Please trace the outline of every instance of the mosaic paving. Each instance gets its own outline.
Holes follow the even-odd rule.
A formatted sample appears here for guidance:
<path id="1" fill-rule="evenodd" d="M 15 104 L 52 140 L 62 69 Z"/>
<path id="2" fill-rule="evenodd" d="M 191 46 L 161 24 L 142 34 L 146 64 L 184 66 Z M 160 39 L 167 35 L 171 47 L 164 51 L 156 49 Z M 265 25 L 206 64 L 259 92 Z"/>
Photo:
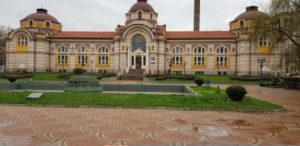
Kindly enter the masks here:
<path id="1" fill-rule="evenodd" d="M 266 100 L 272 100 L 277 103 L 281 103 L 287 107 L 288 111 L 279 113 L 250 113 L 228 112 L 192 111 L 164 110 L 146 110 L 124 109 L 62 108 L 19 107 L 11 106 L 0 106 L 0 145 L 19 146 L 81 146 L 104 145 L 162 145 L 183 146 L 207 144 L 273 144 L 300 145 L 300 92 L 281 89 L 268 89 L 255 86 L 246 86 L 250 94 Z"/>

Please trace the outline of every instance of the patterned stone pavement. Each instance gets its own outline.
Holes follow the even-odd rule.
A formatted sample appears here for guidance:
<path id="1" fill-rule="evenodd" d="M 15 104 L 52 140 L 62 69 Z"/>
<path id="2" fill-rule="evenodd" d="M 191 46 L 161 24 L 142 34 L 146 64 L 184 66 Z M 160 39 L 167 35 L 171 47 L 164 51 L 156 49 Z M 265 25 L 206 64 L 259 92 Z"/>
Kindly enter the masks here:
<path id="1" fill-rule="evenodd" d="M 126 109 L 107 109 L 85 108 L 56 108 L 5 106 L 0 106 L 0 145 L 15 146 L 74 146 L 119 145 L 160 145 L 185 146 L 207 144 L 273 144 L 300 145 L 300 92 L 291 90 L 262 88 L 257 86 L 247 86 L 250 95 L 266 100 L 282 104 L 288 109 L 286 112 L 274 113 L 251 113 L 229 112 L 205 111 L 156 110 Z"/>

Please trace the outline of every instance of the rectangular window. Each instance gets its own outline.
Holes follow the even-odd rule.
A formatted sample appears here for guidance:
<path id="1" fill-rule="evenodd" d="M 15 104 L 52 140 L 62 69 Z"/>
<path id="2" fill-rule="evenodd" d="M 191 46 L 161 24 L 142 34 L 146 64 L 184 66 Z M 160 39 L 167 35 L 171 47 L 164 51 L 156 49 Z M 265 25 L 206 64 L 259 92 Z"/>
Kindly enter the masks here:
<path id="1" fill-rule="evenodd" d="M 99 64 L 103 65 L 107 65 L 108 63 L 108 56 L 106 55 L 100 55 L 99 58 Z"/>
<path id="2" fill-rule="evenodd" d="M 225 56 L 220 56 L 222 57 L 217 57 L 217 66 L 227 66 L 227 57 Z"/>
<path id="3" fill-rule="evenodd" d="M 58 63 L 61 64 L 67 64 L 68 62 L 68 56 L 65 54 L 60 54 L 58 57 Z"/>
<path id="4" fill-rule="evenodd" d="M 195 65 L 198 66 L 204 66 L 204 57 L 202 56 L 196 56 L 195 59 Z"/>
<path id="5" fill-rule="evenodd" d="M 173 61 L 174 59 L 173 65 L 182 65 L 183 61 L 182 63 L 182 57 L 178 56 L 176 57 L 174 57 Z"/>
<path id="6" fill-rule="evenodd" d="M 79 56 L 78 60 L 78 64 L 85 65 L 86 65 L 88 60 L 88 56 L 86 55 L 79 55 L 78 58 Z"/>

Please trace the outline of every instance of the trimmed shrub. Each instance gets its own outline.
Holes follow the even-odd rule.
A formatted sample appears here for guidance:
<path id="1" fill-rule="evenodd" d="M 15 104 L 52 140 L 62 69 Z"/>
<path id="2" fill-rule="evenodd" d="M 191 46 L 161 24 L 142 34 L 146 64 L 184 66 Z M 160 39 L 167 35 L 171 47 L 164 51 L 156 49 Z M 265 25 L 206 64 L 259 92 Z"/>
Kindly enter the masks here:
<path id="1" fill-rule="evenodd" d="M 79 75 L 84 73 L 84 70 L 80 68 L 75 68 L 73 71 L 74 74 Z"/>
<path id="2" fill-rule="evenodd" d="M 247 93 L 246 89 L 242 86 L 231 86 L 227 88 L 226 91 L 226 92 L 228 96 L 231 100 L 232 101 L 238 101 L 238 102 L 242 101 L 245 97 L 245 96 Z"/>
<path id="3" fill-rule="evenodd" d="M 62 74 L 57 76 L 59 77 L 57 78 L 64 79 L 71 79 L 69 78 L 73 75 L 71 74 Z"/>
<path id="4" fill-rule="evenodd" d="M 8 77 L 7 80 L 12 83 L 16 82 L 17 78 L 15 77 Z"/>
<path id="5" fill-rule="evenodd" d="M 105 74 L 100 74 L 97 78 L 98 80 L 102 80 L 103 78 L 114 77 L 117 75 L 113 73 L 103 73 Z"/>
<path id="6" fill-rule="evenodd" d="M 194 80 L 195 84 L 198 86 L 202 86 L 204 84 L 204 80 L 200 78 L 198 78 Z"/>
<path id="7" fill-rule="evenodd" d="M 160 77 L 156 77 L 155 80 L 158 81 L 163 81 L 168 79 L 168 77 L 164 76 Z"/>
<path id="8" fill-rule="evenodd" d="M 272 77 L 268 76 L 263 76 L 262 80 L 261 77 L 259 76 L 231 76 L 230 78 L 231 80 L 246 81 L 261 81 L 261 80 L 269 81 L 273 78 Z"/>

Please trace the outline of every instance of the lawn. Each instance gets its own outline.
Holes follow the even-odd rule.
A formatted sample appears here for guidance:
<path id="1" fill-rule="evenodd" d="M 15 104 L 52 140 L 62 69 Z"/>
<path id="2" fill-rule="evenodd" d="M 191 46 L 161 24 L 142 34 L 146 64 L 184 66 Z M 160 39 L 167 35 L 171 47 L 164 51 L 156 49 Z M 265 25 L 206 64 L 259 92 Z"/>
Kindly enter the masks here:
<path id="1" fill-rule="evenodd" d="M 31 79 L 35 81 L 54 81 L 65 80 L 57 77 L 61 74 L 57 73 L 34 73 L 34 75 Z"/>
<path id="2" fill-rule="evenodd" d="M 225 84 L 258 84 L 261 82 L 259 81 L 244 81 L 234 80 L 230 79 L 230 76 L 211 75 L 200 75 L 202 76 L 198 75 L 200 76 L 196 76 L 202 78 L 204 80 L 208 80 L 212 82 L 214 84 L 218 83 Z M 173 79 L 173 78 L 161 81 L 156 81 L 154 77 L 148 77 L 147 79 L 151 81 L 158 82 L 170 82 L 187 83 L 193 83 L 193 81 L 191 80 L 185 80 Z"/>
<path id="3" fill-rule="evenodd" d="M 165 108 L 188 109 L 218 110 L 231 110 L 254 111 L 265 111 L 282 109 L 282 106 L 277 105 L 263 101 L 249 97 L 248 96 L 244 102 L 230 102 L 222 90 L 219 94 L 215 88 L 214 88 L 196 87 L 191 87 L 196 91 L 197 91 L 203 94 L 200 96 L 170 95 L 162 95 L 140 94 L 111 94 L 97 93 L 77 92 L 55 93 L 45 93 L 42 99 L 25 99 L 31 92 L 0 92 L 0 104 L 14 104 L 37 105 L 53 105 L 76 106 L 87 106 L 106 107 L 110 107 L 151 108 Z"/>

